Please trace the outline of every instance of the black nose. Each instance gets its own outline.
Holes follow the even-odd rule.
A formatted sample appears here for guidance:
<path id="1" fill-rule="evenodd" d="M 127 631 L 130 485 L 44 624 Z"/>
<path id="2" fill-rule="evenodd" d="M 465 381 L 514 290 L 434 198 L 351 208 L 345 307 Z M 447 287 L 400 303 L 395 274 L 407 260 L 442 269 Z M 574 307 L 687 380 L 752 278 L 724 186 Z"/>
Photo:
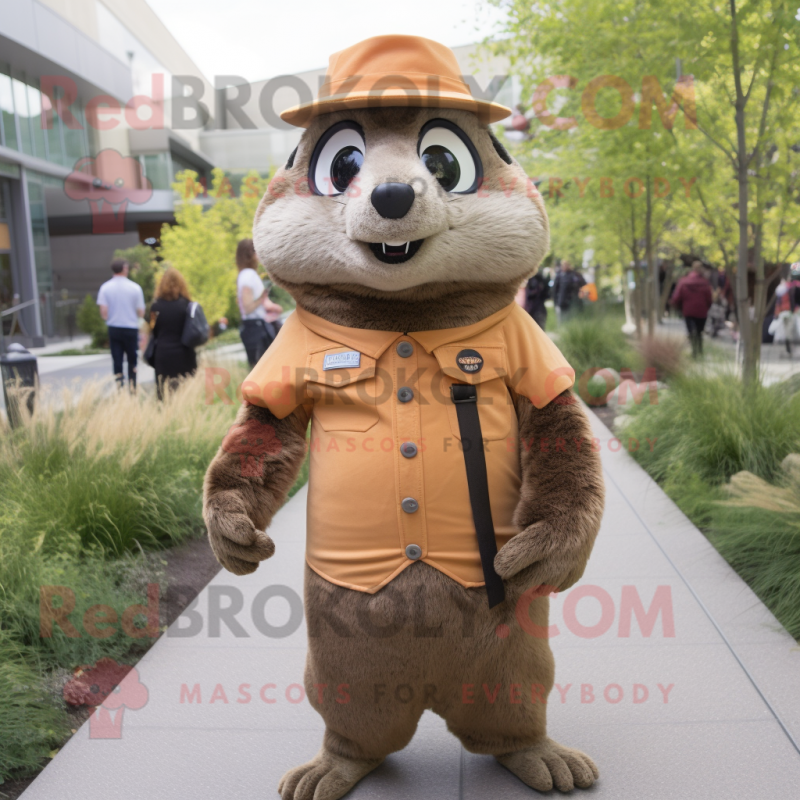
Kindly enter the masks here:
<path id="1" fill-rule="evenodd" d="M 382 217 L 390 219 L 398 219 L 404 217 L 410 209 L 415 199 L 415 193 L 413 188 L 410 184 L 395 182 L 387 182 L 376 186 L 371 195 L 372 204 Z"/>

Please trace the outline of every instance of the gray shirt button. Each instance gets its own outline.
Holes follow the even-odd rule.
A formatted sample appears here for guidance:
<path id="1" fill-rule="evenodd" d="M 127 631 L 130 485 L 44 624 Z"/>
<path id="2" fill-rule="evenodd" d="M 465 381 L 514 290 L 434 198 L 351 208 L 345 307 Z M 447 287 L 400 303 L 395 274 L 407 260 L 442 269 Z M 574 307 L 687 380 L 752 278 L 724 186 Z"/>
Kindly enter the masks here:
<path id="1" fill-rule="evenodd" d="M 402 509 L 407 513 L 413 513 L 417 511 L 419 507 L 418 503 L 415 499 L 410 497 L 407 497 L 402 500 L 401 505 Z"/>
<path id="2" fill-rule="evenodd" d="M 406 341 L 402 341 L 397 344 L 396 351 L 400 357 L 405 358 L 410 357 L 413 353 L 413 346 L 410 342 Z"/>
<path id="3" fill-rule="evenodd" d="M 417 455 L 418 450 L 417 446 L 412 442 L 404 442 L 400 447 L 400 451 L 403 456 L 407 458 L 412 458 Z"/>
<path id="4" fill-rule="evenodd" d="M 405 552 L 407 557 L 411 560 L 416 560 L 420 558 L 422 554 L 422 550 L 417 544 L 411 544 L 406 547 Z"/>
<path id="5" fill-rule="evenodd" d="M 408 387 L 402 387 L 397 391 L 397 396 L 400 402 L 405 403 L 410 402 L 413 398 L 414 394 L 412 389 Z"/>

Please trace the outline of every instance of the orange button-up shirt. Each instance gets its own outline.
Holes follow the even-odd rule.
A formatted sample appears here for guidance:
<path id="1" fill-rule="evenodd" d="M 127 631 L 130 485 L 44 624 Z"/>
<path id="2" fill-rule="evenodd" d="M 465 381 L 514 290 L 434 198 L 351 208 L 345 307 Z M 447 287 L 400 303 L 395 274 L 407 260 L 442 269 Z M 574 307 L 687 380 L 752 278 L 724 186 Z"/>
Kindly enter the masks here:
<path id="1" fill-rule="evenodd" d="M 318 574 L 334 584 L 374 594 L 416 560 L 422 560 L 467 587 L 483 586 L 483 575 L 470 502 L 456 409 L 449 395 L 452 383 L 475 384 L 487 466 L 490 499 L 498 549 L 518 532 L 512 521 L 521 486 L 517 419 L 511 394 L 525 395 L 540 409 L 574 383 L 574 372 L 554 344 L 522 308 L 513 304 L 479 322 L 462 328 L 406 333 L 357 329 L 335 325 L 300 308 L 289 317 L 278 336 L 243 384 L 243 397 L 282 418 L 294 412 L 311 421 L 307 538 L 307 562 Z"/>

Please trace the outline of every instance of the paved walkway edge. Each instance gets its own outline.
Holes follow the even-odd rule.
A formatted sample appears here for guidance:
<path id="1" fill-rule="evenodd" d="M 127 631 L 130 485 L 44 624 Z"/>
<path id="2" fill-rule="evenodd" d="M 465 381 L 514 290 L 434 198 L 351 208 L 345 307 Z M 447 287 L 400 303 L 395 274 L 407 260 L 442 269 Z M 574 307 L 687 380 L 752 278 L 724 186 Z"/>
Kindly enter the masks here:
<path id="1" fill-rule="evenodd" d="M 594 413 L 589 413 L 592 428 L 603 454 L 605 480 L 615 486 L 705 613 L 796 750 L 800 754 L 800 697 L 797 688 L 800 675 L 800 646 L 757 596 L 717 551 L 709 541 L 626 450 L 635 446 L 622 432 L 618 439 Z M 658 441 L 638 443 L 638 446 L 658 446 Z"/>

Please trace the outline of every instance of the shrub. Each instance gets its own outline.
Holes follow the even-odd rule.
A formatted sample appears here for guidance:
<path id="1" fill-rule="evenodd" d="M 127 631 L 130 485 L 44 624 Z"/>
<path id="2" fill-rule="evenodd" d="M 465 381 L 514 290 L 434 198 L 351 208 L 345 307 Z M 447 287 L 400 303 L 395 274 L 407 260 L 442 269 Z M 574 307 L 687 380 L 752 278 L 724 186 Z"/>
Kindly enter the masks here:
<path id="1" fill-rule="evenodd" d="M 654 448 L 640 448 L 636 455 L 645 468 L 660 482 L 678 474 L 696 476 L 710 485 L 721 485 L 737 472 L 747 470 L 766 480 L 773 480 L 780 470 L 780 463 L 790 453 L 800 449 L 800 394 L 787 399 L 779 387 L 744 386 L 737 376 L 718 374 L 713 376 L 687 376 L 673 381 L 669 391 L 659 395 L 657 404 L 636 408 L 626 433 L 643 441 L 657 439 Z"/>
<path id="2" fill-rule="evenodd" d="M 40 402 L 34 415 L 27 419 L 23 429 L 0 439 L 0 503 L 7 523 L 25 531 L 45 554 L 59 552 L 69 537 L 78 536 L 82 548 L 99 547 L 105 554 L 117 556 L 144 547 L 156 547 L 176 543 L 201 528 L 201 491 L 203 475 L 234 415 L 239 404 L 206 403 L 203 370 L 160 403 L 150 394 L 105 393 L 103 382 L 85 385 L 77 399 L 64 389 L 63 412 L 55 413 L 52 403 Z"/>
<path id="3" fill-rule="evenodd" d="M 800 637 L 800 474 L 796 466 L 800 457 L 792 454 L 800 451 L 800 395 L 789 395 L 782 385 L 745 387 L 737 377 L 722 375 L 708 377 L 697 375 L 675 379 L 668 393 L 660 394 L 658 404 L 635 408 L 624 434 L 655 445 L 640 448 L 633 454 L 695 524 L 702 528 L 723 556 L 759 596 L 793 636 Z"/>
<path id="4" fill-rule="evenodd" d="M 102 318 L 99 308 L 95 300 L 91 295 L 87 294 L 80 306 L 78 310 L 76 320 L 79 329 L 92 337 L 92 347 L 97 348 L 104 348 L 108 347 L 108 335 L 106 323 Z"/>
<path id="5" fill-rule="evenodd" d="M 793 637 L 800 638 L 800 472 L 790 469 L 792 461 L 796 464 L 800 456 L 791 455 L 775 486 L 748 472 L 737 473 L 725 488 L 729 499 L 714 505 L 709 526 L 709 537 L 719 551 L 771 610 Z"/>
<path id="6" fill-rule="evenodd" d="M 685 346 L 684 339 L 673 336 L 656 335 L 652 337 L 644 335 L 636 347 L 645 368 L 651 367 L 655 369 L 657 380 L 668 380 L 676 377 L 684 372 L 685 366 Z"/>
<path id="7" fill-rule="evenodd" d="M 39 768 L 52 749 L 60 744 L 68 733 L 66 715 L 52 704 L 46 694 L 42 679 L 25 661 L 20 650 L 3 639 L 0 633 L 0 784 L 16 774 L 29 773 Z"/>
<path id="8" fill-rule="evenodd" d="M 619 372 L 637 369 L 640 361 L 635 351 L 621 330 L 622 320 L 616 313 L 604 314 L 602 310 L 588 309 L 582 313 L 575 315 L 557 329 L 558 334 L 557 345 L 576 372 L 578 379 L 589 370 L 609 368 Z"/>

